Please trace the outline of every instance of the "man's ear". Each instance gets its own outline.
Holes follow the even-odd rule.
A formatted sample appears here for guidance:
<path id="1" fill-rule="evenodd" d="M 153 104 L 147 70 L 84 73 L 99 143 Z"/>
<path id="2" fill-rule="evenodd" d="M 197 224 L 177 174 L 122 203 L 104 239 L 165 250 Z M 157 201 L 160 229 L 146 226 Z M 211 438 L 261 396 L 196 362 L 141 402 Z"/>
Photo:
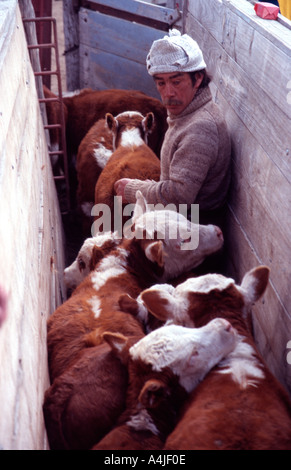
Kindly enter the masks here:
<path id="1" fill-rule="evenodd" d="M 204 73 L 200 71 L 199 71 L 195 73 L 195 80 L 194 89 L 198 90 L 202 82 L 204 77 Z"/>
<path id="2" fill-rule="evenodd" d="M 144 385 L 139 395 L 138 399 L 141 404 L 146 408 L 153 408 L 157 407 L 162 400 L 169 395 L 169 390 L 166 384 L 159 380 L 155 379 L 149 379 Z"/>

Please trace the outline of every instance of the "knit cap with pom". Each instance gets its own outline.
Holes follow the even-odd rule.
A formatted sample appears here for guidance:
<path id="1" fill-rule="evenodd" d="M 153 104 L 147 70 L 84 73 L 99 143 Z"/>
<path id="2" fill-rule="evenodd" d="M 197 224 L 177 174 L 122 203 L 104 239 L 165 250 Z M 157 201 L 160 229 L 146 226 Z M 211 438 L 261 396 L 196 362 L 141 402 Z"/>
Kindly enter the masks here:
<path id="1" fill-rule="evenodd" d="M 150 75 L 154 75 L 159 73 L 188 72 L 198 71 L 206 68 L 202 52 L 196 41 L 186 34 L 182 35 L 178 30 L 174 29 L 169 31 L 169 35 L 155 41 L 153 43 L 147 57 L 147 70 Z"/>

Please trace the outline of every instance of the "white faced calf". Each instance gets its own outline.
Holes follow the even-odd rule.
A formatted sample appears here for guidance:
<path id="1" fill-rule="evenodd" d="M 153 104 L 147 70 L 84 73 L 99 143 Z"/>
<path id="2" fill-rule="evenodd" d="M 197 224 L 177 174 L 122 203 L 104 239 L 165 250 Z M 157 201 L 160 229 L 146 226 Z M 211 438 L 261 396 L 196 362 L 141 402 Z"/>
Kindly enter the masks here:
<path id="1" fill-rule="evenodd" d="M 188 314 L 181 309 L 175 308 L 170 308 L 165 310 L 164 306 L 160 307 L 163 293 L 165 290 L 165 297 L 166 299 L 168 294 L 174 295 L 175 291 L 175 287 L 173 285 L 165 283 L 167 284 L 160 284 L 154 285 L 144 291 L 135 299 L 126 294 L 122 294 L 119 299 L 119 303 L 121 310 L 128 312 L 137 317 L 144 326 L 145 332 L 148 333 L 165 324 L 169 325 L 170 324 L 185 326 L 190 328 L 195 326 Z M 153 293 L 153 299 L 155 299 L 157 290 L 159 293 L 159 301 L 156 305 L 153 300 L 154 305 L 151 309 L 151 293 Z"/>
<path id="2" fill-rule="evenodd" d="M 110 223 L 110 226 L 106 226 L 106 230 L 118 230 L 117 225 L 123 225 L 130 215 L 124 213 L 124 205 L 120 207 L 116 204 L 114 184 L 121 178 L 127 178 L 144 180 L 148 179 L 158 181 L 160 177 L 160 162 L 158 158 L 147 144 L 148 138 L 154 127 L 154 113 L 149 113 L 145 116 L 137 112 L 125 112 L 114 118 L 110 113 L 106 114 L 106 122 L 113 135 L 113 145 L 115 150 L 102 171 L 96 183 L 95 192 L 95 206 L 93 210 L 93 214 L 96 220 L 93 226 Z M 97 217 L 102 210 L 102 217 Z"/>
<path id="3" fill-rule="evenodd" d="M 177 416 L 177 412 L 187 394 L 191 392 L 215 364 L 232 351 L 236 342 L 236 332 L 226 320 L 216 318 L 204 327 L 198 329 L 172 325 L 161 327 L 144 337 L 132 346 L 127 354 L 127 339 L 119 335 L 105 334 L 106 339 L 123 361 L 128 361 L 129 379 L 129 387 L 127 395 L 127 408 L 119 420 L 120 424 L 102 439 L 93 449 L 125 450 L 160 449 L 167 435 L 173 427 Z"/>
<path id="4" fill-rule="evenodd" d="M 251 307 L 263 295 L 268 283 L 269 269 L 263 265 L 247 272 L 240 285 L 236 285 L 233 279 L 213 274 L 190 279 L 178 286 L 173 293 L 157 290 L 142 298 L 150 309 L 158 308 L 163 310 L 164 316 L 170 311 L 178 309 L 191 318 L 196 326 L 205 325 L 211 319 L 218 316 L 227 319 L 238 332 L 238 342 L 233 352 L 214 369 L 197 388 L 191 396 L 185 408 L 183 416 L 166 442 L 165 449 L 217 449 L 254 449 L 291 449 L 291 404 L 287 393 L 270 372 L 257 350 L 246 320 Z"/>
<path id="5" fill-rule="evenodd" d="M 223 235 L 219 227 L 212 225 L 201 225 L 193 223 L 186 219 L 183 214 L 166 208 L 163 210 L 152 210 L 141 193 L 137 191 L 136 198 L 137 202 L 135 208 L 133 219 L 124 227 L 124 234 L 126 238 L 130 239 L 134 238 L 138 240 L 145 238 L 149 241 L 156 240 L 151 243 L 145 249 L 146 256 L 150 259 L 158 261 L 163 264 L 165 271 L 165 275 L 160 280 L 172 279 L 200 265 L 207 256 L 219 250 L 223 245 L 224 240 Z"/>
<path id="6" fill-rule="evenodd" d="M 75 289 L 85 278 L 89 273 L 95 269 L 100 260 L 121 243 L 121 240 L 117 233 L 118 232 L 109 232 L 98 233 L 95 237 L 87 238 L 84 242 L 74 262 L 64 270 L 64 278 L 67 289 Z"/>
<path id="7" fill-rule="evenodd" d="M 48 322 L 48 332 L 49 364 L 52 377 L 60 374 L 68 365 L 72 364 L 82 349 L 93 343 L 98 345 L 102 332 L 107 331 L 124 332 L 130 329 L 134 333 L 136 323 L 141 330 L 141 323 L 130 315 L 120 311 L 118 300 L 121 294 L 128 293 L 131 297 L 136 298 L 142 290 L 160 281 L 168 280 L 201 263 L 207 253 L 217 250 L 222 245 L 222 239 L 214 226 L 198 226 L 189 222 L 182 215 L 177 218 L 173 211 L 166 211 L 163 218 L 163 211 L 149 211 L 146 202 L 139 191 L 133 218 L 134 229 L 129 239 L 123 239 L 119 246 L 111 251 L 105 256 L 76 289 L 71 297 L 52 314 Z M 197 235 L 197 231 L 202 231 L 198 247 L 194 250 L 183 250 L 182 235 L 186 227 L 190 230 L 190 234 Z M 169 237 L 169 224 L 176 229 L 176 237 Z M 156 234 L 164 231 L 164 239 L 156 240 Z"/>
<path id="8" fill-rule="evenodd" d="M 91 211 L 94 204 L 94 200 L 95 186 L 98 179 L 107 162 L 113 153 L 113 136 L 108 127 L 105 119 L 100 119 L 93 125 L 81 142 L 79 146 L 76 161 L 76 168 L 78 184 L 76 198 L 82 222 L 83 232 L 84 236 L 90 236 L 92 223 Z"/>

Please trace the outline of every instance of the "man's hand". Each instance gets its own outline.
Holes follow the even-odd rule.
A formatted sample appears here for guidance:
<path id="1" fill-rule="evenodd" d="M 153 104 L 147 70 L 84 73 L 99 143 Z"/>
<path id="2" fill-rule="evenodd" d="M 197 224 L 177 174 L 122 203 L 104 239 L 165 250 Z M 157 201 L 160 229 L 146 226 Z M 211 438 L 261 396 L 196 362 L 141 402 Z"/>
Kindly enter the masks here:
<path id="1" fill-rule="evenodd" d="M 122 201 L 123 203 L 127 203 L 128 202 L 125 197 L 124 193 L 125 189 L 125 187 L 131 180 L 128 178 L 123 178 L 115 182 L 114 187 L 115 192 L 117 196 L 121 196 L 122 197 Z"/>

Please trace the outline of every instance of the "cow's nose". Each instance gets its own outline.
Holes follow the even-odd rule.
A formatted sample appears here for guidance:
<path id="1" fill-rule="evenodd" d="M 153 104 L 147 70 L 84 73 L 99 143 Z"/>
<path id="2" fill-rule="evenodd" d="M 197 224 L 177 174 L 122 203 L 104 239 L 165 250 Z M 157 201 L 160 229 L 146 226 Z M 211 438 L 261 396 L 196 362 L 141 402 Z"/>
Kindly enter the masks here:
<path id="1" fill-rule="evenodd" d="M 217 237 L 223 239 L 223 234 L 221 229 L 217 226 L 215 226 L 215 230 L 217 234 Z"/>

